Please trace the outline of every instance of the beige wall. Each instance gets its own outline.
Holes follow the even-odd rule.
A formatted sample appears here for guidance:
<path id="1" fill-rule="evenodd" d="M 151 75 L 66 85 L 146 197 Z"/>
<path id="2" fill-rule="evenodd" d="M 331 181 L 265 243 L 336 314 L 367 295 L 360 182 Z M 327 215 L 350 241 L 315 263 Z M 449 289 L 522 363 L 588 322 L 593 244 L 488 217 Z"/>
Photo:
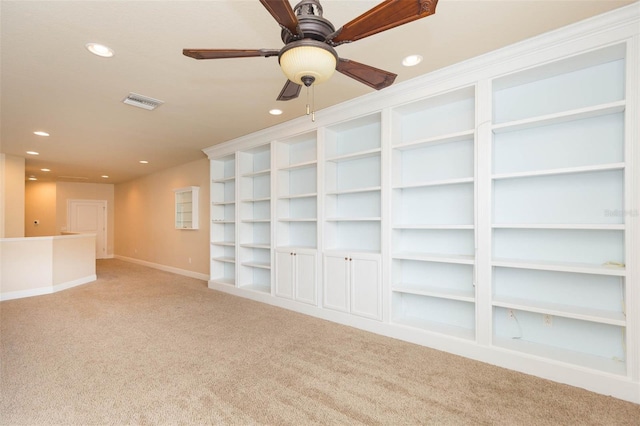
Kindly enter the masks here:
<path id="1" fill-rule="evenodd" d="M 27 181 L 25 187 L 25 237 L 47 236 L 51 236 L 59 234 L 56 230 L 56 188 L 57 186 L 55 182 L 49 182 Z M 34 224 L 35 219 L 39 221 L 38 225 Z"/>
<path id="2" fill-rule="evenodd" d="M 113 256 L 114 252 L 115 230 L 115 186 L 112 184 L 75 183 L 73 182 L 58 182 L 56 188 L 56 230 L 55 234 L 58 235 L 62 232 L 67 230 L 67 203 L 69 199 L 86 200 L 107 200 L 107 257 Z"/>
<path id="3" fill-rule="evenodd" d="M 3 238 L 5 233 L 5 154 L 0 153 L 0 238 Z M 1 139 L 0 144 L 1 146 Z"/>
<path id="4" fill-rule="evenodd" d="M 3 212 L 2 217 L 3 221 L 0 233 L 0 238 L 5 238 L 24 237 L 25 225 L 25 159 L 21 157 L 16 157 L 3 154 L 0 157 L 0 181 L 0 198 L 2 198 Z"/>
<path id="5" fill-rule="evenodd" d="M 115 185 L 115 203 L 117 207 L 115 214 L 115 255 L 208 275 L 209 267 L 209 161 L 206 158 L 175 167 L 125 183 Z M 174 222 L 175 199 L 173 190 L 188 186 L 199 186 L 199 230 L 183 230 L 175 229 Z"/>
<path id="6" fill-rule="evenodd" d="M 114 240 L 115 214 L 114 195 L 115 189 L 113 184 L 101 184 L 66 182 L 27 182 L 25 189 L 25 210 L 26 224 L 25 236 L 29 237 L 40 236 L 49 236 L 60 235 L 67 227 L 67 212 L 68 200 L 72 199 L 85 200 L 107 200 L 107 257 L 112 257 L 114 253 Z M 32 222 L 37 219 L 41 223 L 37 226 Z"/>
<path id="7" fill-rule="evenodd" d="M 95 252 L 96 240 L 94 235 L 76 235 L 72 236 L 59 236 L 52 239 L 53 244 L 52 261 L 53 268 L 52 275 L 52 282 L 53 286 L 63 286 L 85 279 L 96 275 L 96 259 Z"/>

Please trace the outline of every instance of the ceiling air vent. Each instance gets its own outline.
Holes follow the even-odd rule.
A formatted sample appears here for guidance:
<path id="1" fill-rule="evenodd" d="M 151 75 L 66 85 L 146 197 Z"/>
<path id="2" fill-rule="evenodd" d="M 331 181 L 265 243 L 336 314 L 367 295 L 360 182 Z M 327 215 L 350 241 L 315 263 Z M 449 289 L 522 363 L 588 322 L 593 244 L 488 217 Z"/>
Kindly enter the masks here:
<path id="1" fill-rule="evenodd" d="M 164 103 L 163 101 L 134 93 L 130 93 L 123 101 L 123 103 L 148 110 L 153 110 L 159 106 Z"/>

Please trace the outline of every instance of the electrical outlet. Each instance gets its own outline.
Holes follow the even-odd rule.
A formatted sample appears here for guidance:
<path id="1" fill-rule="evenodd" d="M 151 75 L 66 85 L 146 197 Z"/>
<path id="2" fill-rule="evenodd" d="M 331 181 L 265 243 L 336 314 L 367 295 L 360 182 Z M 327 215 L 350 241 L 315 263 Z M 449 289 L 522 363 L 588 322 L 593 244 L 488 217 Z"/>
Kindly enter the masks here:
<path id="1" fill-rule="evenodd" d="M 552 317 L 553 319 L 552 315 L 546 314 L 543 317 L 543 322 L 545 326 L 550 327 L 551 327 L 553 322 Z"/>
<path id="2" fill-rule="evenodd" d="M 508 309 L 507 312 L 508 318 L 511 319 L 515 319 L 515 315 L 513 310 L 512 309 Z"/>
<path id="3" fill-rule="evenodd" d="M 188 263 L 191 264 L 192 262 L 191 257 L 188 258 Z"/>

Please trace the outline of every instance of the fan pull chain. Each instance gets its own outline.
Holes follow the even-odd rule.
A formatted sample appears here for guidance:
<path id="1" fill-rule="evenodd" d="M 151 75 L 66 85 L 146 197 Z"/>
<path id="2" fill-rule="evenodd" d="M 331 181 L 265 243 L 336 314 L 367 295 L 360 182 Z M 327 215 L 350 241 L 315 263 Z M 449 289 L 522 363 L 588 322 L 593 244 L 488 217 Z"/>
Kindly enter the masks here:
<path id="1" fill-rule="evenodd" d="M 307 87 L 307 100 L 306 111 L 306 115 L 311 115 L 312 122 L 315 122 L 315 86 L 311 84 L 311 102 L 309 102 L 310 95 L 309 94 L 309 87 Z"/>
<path id="2" fill-rule="evenodd" d="M 311 89 L 312 91 L 311 99 L 312 99 L 312 108 L 311 114 L 312 122 L 315 122 L 315 85 L 312 85 Z"/>

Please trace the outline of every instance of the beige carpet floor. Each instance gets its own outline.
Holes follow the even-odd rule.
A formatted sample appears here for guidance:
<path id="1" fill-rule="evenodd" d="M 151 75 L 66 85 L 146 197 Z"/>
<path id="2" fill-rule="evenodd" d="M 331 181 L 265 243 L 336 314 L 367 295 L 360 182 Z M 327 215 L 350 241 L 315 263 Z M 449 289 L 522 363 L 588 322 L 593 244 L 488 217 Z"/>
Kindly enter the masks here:
<path id="1" fill-rule="evenodd" d="M 205 282 L 117 260 L 98 261 L 98 281 L 54 294 L 0 303 L 1 339 L 1 381 L 0 422 L 4 425 L 37 425 L 60 424 L 89 425 L 166 425 L 217 424 L 240 425 L 380 424 L 389 425 L 640 425 L 640 406 L 623 401 L 328 322 L 207 289 Z"/>

